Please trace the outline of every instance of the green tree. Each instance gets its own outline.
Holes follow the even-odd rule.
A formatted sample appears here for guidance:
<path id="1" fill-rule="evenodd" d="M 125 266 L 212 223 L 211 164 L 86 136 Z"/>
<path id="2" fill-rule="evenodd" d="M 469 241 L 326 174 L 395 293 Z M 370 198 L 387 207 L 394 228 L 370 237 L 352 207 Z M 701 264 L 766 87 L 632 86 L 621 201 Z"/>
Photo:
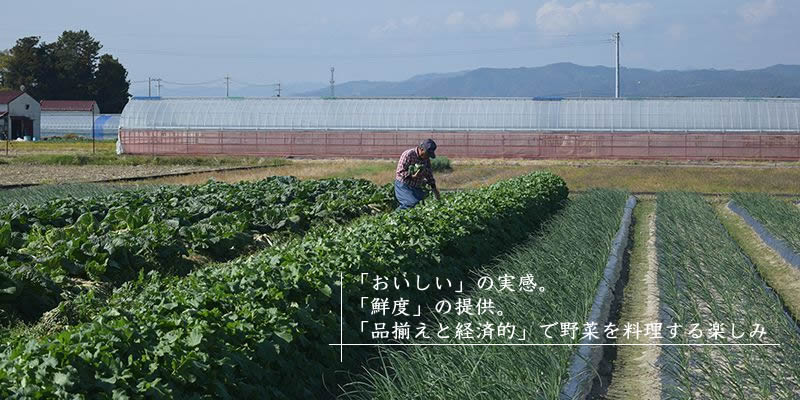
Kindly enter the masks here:
<path id="1" fill-rule="evenodd" d="M 10 61 L 11 57 L 9 50 L 2 50 L 0 53 L 0 88 L 6 87 L 5 82 L 5 77 L 7 73 L 7 66 Z"/>
<path id="2" fill-rule="evenodd" d="M 88 99 L 92 96 L 94 87 L 93 83 L 95 72 L 97 68 L 99 51 L 102 46 L 87 31 L 82 30 L 78 31 L 64 31 L 59 37 L 49 48 L 47 53 L 51 54 L 54 62 L 54 76 L 52 92 L 48 94 L 50 99 Z"/>
<path id="3" fill-rule="evenodd" d="M 35 36 L 31 36 L 18 39 L 14 47 L 9 50 L 4 62 L 3 75 L 3 86 L 10 89 L 17 89 L 21 86 L 25 86 L 26 90 L 34 96 L 41 95 L 41 80 L 42 72 L 45 68 L 43 65 L 47 59 L 40 44 L 40 38 Z"/>
<path id="4" fill-rule="evenodd" d="M 117 59 L 107 53 L 100 57 L 97 71 L 94 78 L 95 98 L 101 111 L 105 113 L 121 113 L 130 96 L 128 91 L 130 87 L 130 83 L 127 79 L 127 70 L 121 65 Z"/>
<path id="5" fill-rule="evenodd" d="M 128 92 L 130 83 L 127 79 L 127 72 L 117 59 L 108 54 L 99 57 L 99 52 L 102 47 L 86 30 L 64 31 L 54 43 L 41 42 L 39 37 L 34 36 L 18 39 L 14 47 L 4 52 L 0 51 L 0 87 L 16 89 L 23 85 L 28 93 L 38 100 L 96 100 L 104 112 L 120 112 L 130 96 Z"/>

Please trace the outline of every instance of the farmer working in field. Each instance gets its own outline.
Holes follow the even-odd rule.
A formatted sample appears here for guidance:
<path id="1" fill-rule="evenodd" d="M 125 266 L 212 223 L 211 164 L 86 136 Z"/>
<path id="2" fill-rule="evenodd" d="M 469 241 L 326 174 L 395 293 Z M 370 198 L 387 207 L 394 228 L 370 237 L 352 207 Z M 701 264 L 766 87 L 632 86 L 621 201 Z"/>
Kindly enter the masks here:
<path id="1" fill-rule="evenodd" d="M 396 171 L 396 178 L 394 184 L 396 197 L 400 205 L 397 209 L 408 209 L 413 207 L 426 197 L 427 193 L 421 188 L 426 184 L 430 185 L 433 192 L 437 200 L 440 199 L 440 194 L 436 186 L 435 180 L 433 176 L 430 160 L 435 158 L 436 143 L 431 139 L 427 139 L 414 148 L 405 151 L 401 156 L 398 163 Z"/>

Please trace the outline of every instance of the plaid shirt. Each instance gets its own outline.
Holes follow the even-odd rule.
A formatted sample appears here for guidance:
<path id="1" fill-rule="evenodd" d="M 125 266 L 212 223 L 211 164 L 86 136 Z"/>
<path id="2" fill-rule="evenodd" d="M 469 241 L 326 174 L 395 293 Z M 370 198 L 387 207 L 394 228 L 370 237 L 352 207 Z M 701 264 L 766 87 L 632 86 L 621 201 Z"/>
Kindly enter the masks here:
<path id="1" fill-rule="evenodd" d="M 422 187 L 426 182 L 432 186 L 435 186 L 435 180 L 433 176 L 430 160 L 423 160 L 419 156 L 416 147 L 403 152 L 399 160 L 396 171 L 396 180 L 400 181 L 412 187 Z M 415 164 L 422 164 L 423 168 L 416 178 L 412 177 L 409 171 L 410 166 Z"/>

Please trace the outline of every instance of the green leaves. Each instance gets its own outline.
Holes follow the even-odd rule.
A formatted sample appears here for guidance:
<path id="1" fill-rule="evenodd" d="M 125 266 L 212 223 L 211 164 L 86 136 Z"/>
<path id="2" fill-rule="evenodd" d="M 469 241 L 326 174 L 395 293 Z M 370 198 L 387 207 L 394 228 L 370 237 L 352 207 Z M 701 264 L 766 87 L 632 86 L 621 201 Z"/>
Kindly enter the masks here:
<path id="1" fill-rule="evenodd" d="M 6 254 L 7 249 L 12 245 L 12 233 L 11 224 L 3 220 L 0 224 L 0 254 Z"/>
<path id="2" fill-rule="evenodd" d="M 272 177 L 259 181 L 234 184 L 211 182 L 203 185 L 165 187 L 155 190 L 122 192 L 103 197 L 80 199 L 58 199 L 33 207 L 13 205 L 0 209 L 0 256 L 7 256 L 11 264 L 32 266 L 68 291 L 83 291 L 80 287 L 69 286 L 73 278 L 96 281 L 107 281 L 117 284 L 136 278 L 139 271 L 159 270 L 166 273 L 184 273 L 192 265 L 185 257 L 196 254 L 215 260 L 229 260 L 260 245 L 255 238 L 278 231 L 301 233 L 315 225 L 342 222 L 358 216 L 390 210 L 393 199 L 392 192 L 385 187 L 377 187 L 368 181 L 336 179 L 312 181 L 303 181 L 290 177 Z M 272 235 L 265 242 L 272 246 L 275 239 Z M 10 297 L 2 297 L 0 301 L 9 301 Z M 61 298 L 52 298 L 56 304 Z"/>
<path id="3" fill-rule="evenodd" d="M 72 382 L 67 374 L 66 374 L 58 372 L 54 374 L 54 383 L 61 386 L 67 386 L 71 384 Z"/>
<path id="4" fill-rule="evenodd" d="M 19 293 L 19 286 L 9 275 L 4 272 L 0 271 L 0 302 L 6 302 L 16 298 Z"/>
<path id="5" fill-rule="evenodd" d="M 77 366 L 74 387 L 63 396 L 78 395 L 80 388 L 97 388 L 94 397 L 110 397 L 113 389 L 100 386 L 100 376 L 110 376 L 109 371 L 130 371 L 130 375 L 117 374 L 114 396 L 184 398 L 231 396 L 235 398 L 297 398 L 320 397 L 327 393 L 323 382 L 335 381 L 335 371 L 357 368 L 367 349 L 348 349 L 341 364 L 337 348 L 327 345 L 336 340 L 340 329 L 347 340 L 361 340 L 356 324 L 340 327 L 338 296 L 332 295 L 343 274 L 347 290 L 344 306 L 346 321 L 356 321 L 359 312 L 352 306 L 363 291 L 357 283 L 360 271 L 400 276 L 403 272 L 459 277 L 523 239 L 544 218 L 560 207 L 568 192 L 562 179 L 548 173 L 535 173 L 469 192 L 444 196 L 444 200 L 410 210 L 360 218 L 351 224 L 321 223 L 304 236 L 280 242 L 252 256 L 207 268 L 200 268 L 179 279 L 151 272 L 134 285 L 128 284 L 116 290 L 106 305 L 98 305 L 97 317 L 67 329 L 56 341 L 51 335 L 29 342 L 17 337 L 0 355 L 0 397 L 15 397 L 24 391 L 21 382 L 40 387 L 44 397 L 62 393 L 53 384 L 53 374 L 71 365 Z M 259 228 L 294 215 L 302 216 L 297 225 L 323 210 L 337 223 L 370 210 L 377 192 L 385 199 L 391 196 L 390 186 L 375 191 L 357 181 L 319 181 L 313 185 L 277 179 L 274 183 L 287 189 L 272 202 L 295 202 L 293 212 L 275 216 L 274 207 L 257 208 L 263 193 L 254 194 L 238 209 L 224 208 L 224 213 L 242 212 L 260 219 Z M 42 376 L 32 376 L 33 367 L 8 364 L 12 359 L 37 360 L 55 353 L 61 367 Z M 195 218 L 187 214 L 178 218 L 195 224 L 211 215 Z M 202 190 L 213 193 L 225 184 L 211 183 Z M 116 316 L 101 311 L 110 309 L 119 310 Z M 97 353 L 97 357 L 84 358 L 80 355 Z M 416 300 L 427 301 L 426 294 Z"/>
<path id="6" fill-rule="evenodd" d="M 203 338 L 202 329 L 198 326 L 193 329 L 190 333 L 186 340 L 186 344 L 191 347 L 195 347 L 199 345 L 201 342 Z"/>

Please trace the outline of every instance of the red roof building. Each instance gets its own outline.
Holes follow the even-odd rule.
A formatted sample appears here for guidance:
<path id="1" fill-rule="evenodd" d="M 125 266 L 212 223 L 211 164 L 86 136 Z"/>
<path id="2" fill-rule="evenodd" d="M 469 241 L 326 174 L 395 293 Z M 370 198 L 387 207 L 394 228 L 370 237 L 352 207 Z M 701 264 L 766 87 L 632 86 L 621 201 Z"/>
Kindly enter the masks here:
<path id="1" fill-rule="evenodd" d="M 0 139 L 5 140 L 9 139 L 13 140 L 25 138 L 26 139 L 40 139 L 41 115 L 40 104 L 32 97 L 26 93 L 16 90 L 10 90 L 6 91 L 0 91 Z"/>
<path id="2" fill-rule="evenodd" d="M 8 104 L 15 99 L 23 94 L 23 92 L 22 91 L 14 90 L 9 90 L 7 91 L 0 91 L 0 104 L 4 104 L 6 105 Z"/>
<path id="3" fill-rule="evenodd" d="M 99 114 L 99 109 L 95 101 L 87 100 L 41 100 L 41 111 L 72 112 L 90 112 L 94 111 L 95 114 Z"/>

